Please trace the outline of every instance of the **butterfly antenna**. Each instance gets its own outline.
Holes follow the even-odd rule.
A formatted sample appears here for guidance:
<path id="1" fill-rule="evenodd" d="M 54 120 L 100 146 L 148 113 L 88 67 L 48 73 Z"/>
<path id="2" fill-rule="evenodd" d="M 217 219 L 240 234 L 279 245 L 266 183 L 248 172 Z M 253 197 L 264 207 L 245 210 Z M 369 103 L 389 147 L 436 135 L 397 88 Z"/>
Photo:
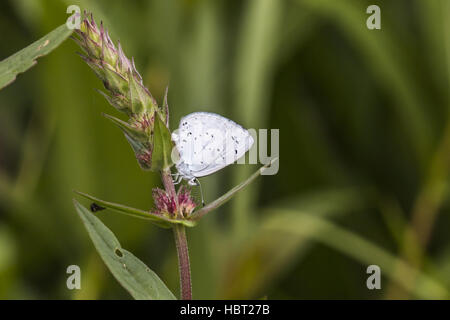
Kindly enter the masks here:
<path id="1" fill-rule="evenodd" d="M 198 178 L 196 178 L 196 182 L 197 184 L 200 188 L 201 198 L 203 208 L 205 205 L 203 194 L 202 187 L 200 181 L 199 182 Z"/>

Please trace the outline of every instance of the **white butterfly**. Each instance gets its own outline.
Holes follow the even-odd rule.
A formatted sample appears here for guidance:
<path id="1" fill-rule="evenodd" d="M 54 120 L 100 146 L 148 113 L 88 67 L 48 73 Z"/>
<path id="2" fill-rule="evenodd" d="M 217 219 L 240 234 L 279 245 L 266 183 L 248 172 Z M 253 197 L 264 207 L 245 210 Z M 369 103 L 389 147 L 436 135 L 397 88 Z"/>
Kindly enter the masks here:
<path id="1" fill-rule="evenodd" d="M 172 133 L 172 139 L 175 143 L 179 154 L 179 159 L 176 163 L 176 167 L 178 172 L 175 176 L 175 183 L 180 183 L 182 179 L 188 180 L 188 184 L 193 185 L 199 185 L 198 178 L 209 175 L 227 166 L 240 158 L 250 149 L 254 142 L 253 138 L 248 131 L 233 121 L 217 114 L 206 112 L 195 112 L 183 117 L 180 121 L 179 128 Z"/>

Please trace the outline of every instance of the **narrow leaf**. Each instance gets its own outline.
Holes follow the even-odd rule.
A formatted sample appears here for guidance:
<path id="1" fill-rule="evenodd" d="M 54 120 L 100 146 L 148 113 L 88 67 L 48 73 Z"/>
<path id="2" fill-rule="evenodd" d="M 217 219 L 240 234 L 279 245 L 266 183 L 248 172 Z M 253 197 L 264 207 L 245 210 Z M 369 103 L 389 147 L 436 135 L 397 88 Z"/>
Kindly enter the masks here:
<path id="1" fill-rule="evenodd" d="M 163 101 L 162 112 L 164 116 L 165 120 L 165 123 L 168 128 L 169 126 L 169 115 L 168 98 L 168 91 L 169 87 L 167 86 L 165 90 L 164 98 Z"/>
<path id="2" fill-rule="evenodd" d="M 209 212 L 219 207 L 229 200 L 238 192 L 244 188 L 252 182 L 264 172 L 268 168 L 274 163 L 278 160 L 277 156 L 276 158 L 272 159 L 269 163 L 259 169 L 254 173 L 246 180 L 233 188 L 229 191 L 220 197 L 199 210 L 195 211 L 192 215 L 192 220 L 197 220 Z"/>
<path id="3" fill-rule="evenodd" d="M 67 28 L 66 24 L 63 24 L 37 41 L 32 44 L 0 62 L 0 90 L 10 84 L 16 79 L 17 75 L 26 71 L 37 63 L 36 59 L 49 53 L 61 44 L 65 40 L 69 37 L 73 30 Z"/>
<path id="4" fill-rule="evenodd" d="M 158 276 L 140 260 L 128 251 L 122 248 L 118 240 L 112 232 L 93 214 L 74 199 L 74 205 L 88 232 L 99 254 L 113 275 L 119 282 L 135 299 L 142 300 L 172 300 L 176 299 L 175 297 Z"/>
<path id="5" fill-rule="evenodd" d="M 174 145 L 171 139 L 171 135 L 169 130 L 161 119 L 157 112 L 155 115 L 154 136 L 154 147 L 152 157 L 152 170 L 163 170 L 168 168 L 173 165 L 171 157 L 172 150 Z"/>
<path id="6" fill-rule="evenodd" d="M 188 227 L 193 227 L 196 223 L 192 221 L 175 219 L 171 219 L 167 217 L 139 209 L 123 205 L 102 200 L 93 196 L 77 191 L 73 191 L 77 194 L 83 197 L 92 201 L 98 205 L 115 211 L 119 213 L 147 220 L 160 227 L 165 228 L 170 228 L 172 224 L 182 224 Z"/>

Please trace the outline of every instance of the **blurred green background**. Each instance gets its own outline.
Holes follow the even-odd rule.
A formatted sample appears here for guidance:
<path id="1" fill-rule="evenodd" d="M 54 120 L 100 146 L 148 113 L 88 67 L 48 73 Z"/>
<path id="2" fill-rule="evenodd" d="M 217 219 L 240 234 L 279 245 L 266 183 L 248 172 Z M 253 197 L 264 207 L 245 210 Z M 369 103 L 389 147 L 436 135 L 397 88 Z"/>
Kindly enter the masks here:
<path id="1" fill-rule="evenodd" d="M 260 178 L 218 211 L 208 214 L 195 229 L 188 229 L 194 298 L 348 299 L 449 298 L 450 284 L 449 182 L 450 138 L 449 87 L 450 65 L 450 1 L 446 0 L 285 0 L 165 0 L 141 1 L 9 0 L 0 3 L 0 59 L 4 59 L 65 22 L 67 6 L 74 4 L 93 12 L 97 21 L 103 20 L 114 41 L 119 39 L 128 57 L 134 56 L 136 64 L 152 94 L 161 102 L 165 87 L 170 82 L 169 97 L 172 130 L 182 116 L 193 111 L 213 111 L 228 117 L 249 128 L 280 128 L 280 169 L 277 175 Z M 81 50 L 70 39 L 0 92 L 0 299 L 130 299 L 101 261 L 72 205 L 73 188 L 108 200 L 146 209 L 152 207 L 151 188 L 160 185 L 159 174 L 141 171 L 123 134 L 100 114 L 104 112 L 118 115 L 95 90 L 103 86 L 87 65 L 74 53 Z M 156 272 L 174 293 L 179 294 L 176 255 L 172 233 L 140 220 L 104 211 L 98 214 L 126 247 Z M 259 165 L 232 166 L 202 180 L 208 202 L 247 178 Z M 71 291 L 66 288 L 66 268 L 73 263 L 81 267 L 82 289 Z M 382 30 L 366 29 L 366 8 L 373 3 L 381 7 Z M 382 290 L 368 290 L 366 268 L 372 264 L 381 266 Z"/>

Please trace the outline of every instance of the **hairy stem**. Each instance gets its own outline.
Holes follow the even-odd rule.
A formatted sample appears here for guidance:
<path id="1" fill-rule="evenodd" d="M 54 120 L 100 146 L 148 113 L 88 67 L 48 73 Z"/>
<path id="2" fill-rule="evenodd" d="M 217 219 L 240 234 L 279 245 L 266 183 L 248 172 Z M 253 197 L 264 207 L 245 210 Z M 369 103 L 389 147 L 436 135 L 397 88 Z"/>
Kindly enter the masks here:
<path id="1" fill-rule="evenodd" d="M 181 300 L 191 300 L 192 298 L 191 280 L 190 267 L 189 255 L 186 234 L 184 225 L 175 225 L 173 228 L 176 245 L 177 251 L 179 268 L 180 280 L 180 284 Z"/>
<path id="2" fill-rule="evenodd" d="M 162 171 L 161 172 L 161 176 L 163 184 L 168 195 L 174 199 L 175 199 L 177 207 L 178 209 L 178 199 L 177 199 L 175 187 L 173 182 L 171 174 L 170 169 L 166 169 Z"/>
<path id="3" fill-rule="evenodd" d="M 177 252 L 179 269 L 180 279 L 180 287 L 181 299 L 186 300 L 192 300 L 192 290 L 191 281 L 190 264 L 187 240 L 185 229 L 184 225 L 174 225 L 173 228 L 174 235 Z M 171 198 L 175 199 L 178 213 L 178 199 L 173 181 L 170 172 L 170 168 L 165 170 L 161 171 L 162 180 L 166 191 Z"/>

